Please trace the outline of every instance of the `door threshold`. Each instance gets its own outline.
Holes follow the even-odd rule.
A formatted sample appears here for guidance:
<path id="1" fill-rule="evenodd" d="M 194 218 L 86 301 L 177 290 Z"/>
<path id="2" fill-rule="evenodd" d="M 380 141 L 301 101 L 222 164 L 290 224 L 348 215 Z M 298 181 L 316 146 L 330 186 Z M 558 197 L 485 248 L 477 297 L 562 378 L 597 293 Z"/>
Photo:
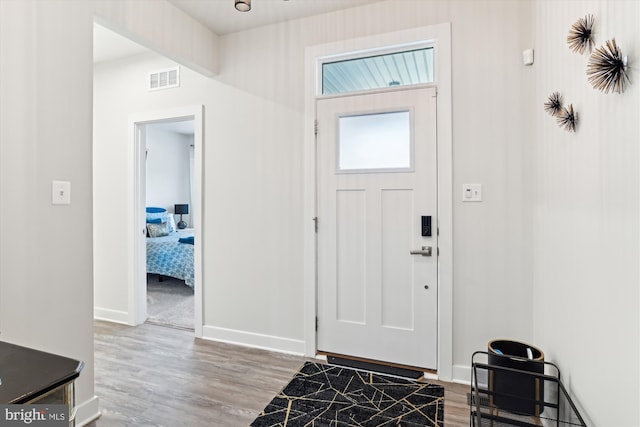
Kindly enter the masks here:
<path id="1" fill-rule="evenodd" d="M 370 371 L 386 375 L 414 380 L 418 380 L 424 377 L 426 373 L 436 374 L 436 371 L 404 365 L 374 360 L 324 352 L 318 352 L 319 355 L 323 355 L 327 357 L 327 363 L 333 365 L 362 370 Z"/>

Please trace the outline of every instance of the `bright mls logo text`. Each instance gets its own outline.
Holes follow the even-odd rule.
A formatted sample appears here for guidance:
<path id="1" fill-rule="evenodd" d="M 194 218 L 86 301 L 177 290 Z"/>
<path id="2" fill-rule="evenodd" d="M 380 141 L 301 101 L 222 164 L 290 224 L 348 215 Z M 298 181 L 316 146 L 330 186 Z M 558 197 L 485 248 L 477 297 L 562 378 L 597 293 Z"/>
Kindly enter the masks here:
<path id="1" fill-rule="evenodd" d="M 55 420 L 56 421 L 65 421 L 65 413 L 49 411 L 49 408 L 38 408 L 33 407 L 29 409 L 11 410 L 5 407 L 5 421 L 17 421 L 26 424 L 30 424 L 33 422 L 43 422 Z"/>

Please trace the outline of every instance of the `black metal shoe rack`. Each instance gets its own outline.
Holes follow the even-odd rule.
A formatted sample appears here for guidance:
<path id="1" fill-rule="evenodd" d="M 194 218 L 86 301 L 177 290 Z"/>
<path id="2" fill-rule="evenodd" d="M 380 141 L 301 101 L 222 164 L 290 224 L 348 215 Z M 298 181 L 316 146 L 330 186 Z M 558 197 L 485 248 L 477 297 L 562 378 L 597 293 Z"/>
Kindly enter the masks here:
<path id="1" fill-rule="evenodd" d="M 471 389 L 468 399 L 470 407 L 470 427 L 497 427 L 512 426 L 525 427 L 529 426 L 558 427 L 580 426 L 587 427 L 584 421 L 561 381 L 559 368 L 553 363 L 506 355 L 477 351 L 472 355 L 472 370 Z"/>

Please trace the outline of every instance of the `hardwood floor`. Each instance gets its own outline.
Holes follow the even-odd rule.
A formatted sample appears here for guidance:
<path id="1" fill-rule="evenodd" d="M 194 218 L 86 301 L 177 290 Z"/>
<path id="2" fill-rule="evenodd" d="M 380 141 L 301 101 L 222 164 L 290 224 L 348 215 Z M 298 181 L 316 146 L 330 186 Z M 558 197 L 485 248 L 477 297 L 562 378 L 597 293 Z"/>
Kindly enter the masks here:
<path id="1" fill-rule="evenodd" d="M 95 321 L 95 361 L 96 395 L 100 398 L 101 417 L 87 426 L 94 427 L 129 426 L 218 426 L 225 427 L 248 426 L 262 409 L 287 383 L 304 362 L 305 358 L 209 341 L 194 339 L 193 334 L 187 331 L 148 324 L 133 327 L 106 322 Z M 467 386 L 433 381 L 445 385 L 445 426 L 469 426 L 469 411 L 466 401 Z"/>

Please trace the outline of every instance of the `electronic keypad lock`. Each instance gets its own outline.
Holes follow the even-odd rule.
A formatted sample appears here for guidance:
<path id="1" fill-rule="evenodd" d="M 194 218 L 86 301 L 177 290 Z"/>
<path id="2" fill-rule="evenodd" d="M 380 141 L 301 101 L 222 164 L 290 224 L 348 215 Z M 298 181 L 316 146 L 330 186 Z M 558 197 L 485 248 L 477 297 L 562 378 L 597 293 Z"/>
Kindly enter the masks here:
<path id="1" fill-rule="evenodd" d="M 422 216 L 421 219 L 421 235 L 424 237 L 431 237 L 432 235 L 431 220 L 431 216 Z"/>

